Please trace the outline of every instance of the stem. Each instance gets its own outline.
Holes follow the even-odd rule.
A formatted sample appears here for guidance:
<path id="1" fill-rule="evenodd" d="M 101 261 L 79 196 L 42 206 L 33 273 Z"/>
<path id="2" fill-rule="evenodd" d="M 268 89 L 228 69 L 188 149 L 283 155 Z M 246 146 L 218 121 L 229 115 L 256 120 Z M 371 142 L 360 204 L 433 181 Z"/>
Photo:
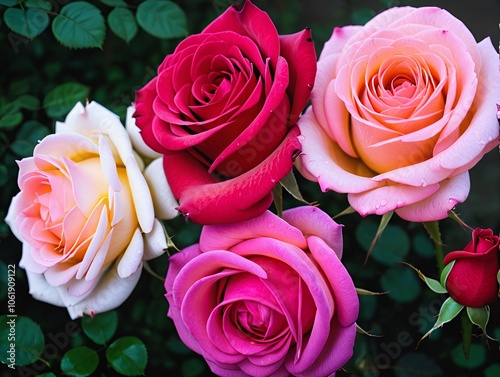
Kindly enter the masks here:
<path id="1" fill-rule="evenodd" d="M 464 355 L 466 359 L 469 359 L 471 345 L 472 337 L 472 329 L 473 325 L 471 321 L 469 319 L 467 314 L 467 310 L 462 310 L 460 318 L 461 318 L 462 335 Z"/>
<path id="2" fill-rule="evenodd" d="M 436 259 L 439 272 L 439 277 L 443 271 L 444 265 L 443 260 L 444 258 L 441 235 L 439 228 L 439 221 L 433 221 L 431 222 L 424 222 L 423 224 L 425 228 L 429 234 L 434 244 Z"/>

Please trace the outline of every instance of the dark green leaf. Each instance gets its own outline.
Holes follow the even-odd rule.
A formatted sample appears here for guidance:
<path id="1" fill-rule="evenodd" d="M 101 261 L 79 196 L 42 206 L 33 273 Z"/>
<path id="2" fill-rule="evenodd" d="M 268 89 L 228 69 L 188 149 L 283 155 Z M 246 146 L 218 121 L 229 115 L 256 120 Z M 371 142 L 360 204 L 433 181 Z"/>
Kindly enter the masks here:
<path id="1" fill-rule="evenodd" d="M 15 113 L 10 113 L 5 115 L 0 118 L 0 129 L 11 129 L 15 127 L 19 124 L 20 124 L 23 118 L 23 117 L 22 113 L 18 112 L 13 112 Z"/>
<path id="2" fill-rule="evenodd" d="M 276 210 L 278 216 L 282 218 L 283 208 L 283 197 L 282 186 L 278 184 L 273 188 L 272 192 L 273 196 L 273 200 Z"/>
<path id="3" fill-rule="evenodd" d="M 10 147 L 13 152 L 18 156 L 21 157 L 27 157 L 32 155 L 34 147 L 33 143 L 23 140 L 17 140 L 12 143 Z"/>
<path id="4" fill-rule="evenodd" d="M 101 48 L 105 35 L 105 21 L 99 9 L 95 6 L 84 1 L 77 1 L 65 5 L 61 10 L 60 14 L 55 17 L 52 23 L 52 30 L 57 40 L 65 46 L 72 48 L 87 48 L 96 47 Z"/>
<path id="5" fill-rule="evenodd" d="M 137 24 L 134 16 L 132 12 L 127 8 L 117 7 L 110 12 L 108 16 L 108 23 L 112 31 L 119 37 L 125 40 L 127 43 L 134 38 L 138 30 Z"/>
<path id="6" fill-rule="evenodd" d="M 371 9 L 366 7 L 362 7 L 353 11 L 351 15 L 351 20 L 354 25 L 363 25 L 374 17 L 376 13 Z"/>
<path id="7" fill-rule="evenodd" d="M 61 361 L 61 370 L 66 374 L 70 376 L 77 377 L 85 377 L 90 375 L 97 369 L 99 362 L 99 357 L 95 351 L 85 346 L 80 346 L 72 349 L 65 353 Z"/>
<path id="8" fill-rule="evenodd" d="M 440 282 L 434 279 L 427 277 L 419 270 L 410 264 L 406 263 L 402 262 L 411 268 L 415 271 L 416 271 L 418 275 L 427 285 L 430 289 L 436 293 L 442 294 L 443 293 L 447 293 L 447 289 L 443 287 Z"/>
<path id="9" fill-rule="evenodd" d="M 116 371 L 126 376 L 134 376 L 143 375 L 147 362 L 147 351 L 145 346 L 141 340 L 135 337 L 127 336 L 118 339 L 111 344 L 106 351 L 106 358 L 113 368 Z"/>
<path id="10" fill-rule="evenodd" d="M 400 226 L 388 224 L 385 228 L 379 239 L 374 245 L 371 254 L 372 258 L 381 263 L 389 266 L 404 260 L 410 249 L 410 239 L 406 232 Z M 371 220 L 367 220 L 360 223 L 356 230 L 356 238 L 362 247 L 368 252 L 377 234 L 380 230 L 380 226 Z"/>
<path id="11" fill-rule="evenodd" d="M 41 123 L 35 120 L 31 120 L 22 124 L 22 125 L 16 135 L 16 140 L 25 140 L 31 142 L 33 146 L 41 140 L 50 133 L 49 128 L 45 126 Z"/>
<path id="12" fill-rule="evenodd" d="M 8 359 L 10 351 L 11 344 L 15 344 L 15 365 L 22 366 L 30 364 L 36 361 L 43 351 L 45 342 L 43 334 L 38 324 L 37 324 L 29 318 L 24 316 L 10 317 L 4 315 L 0 317 L 0 362 L 7 364 L 11 364 Z M 14 338 L 9 337 L 11 334 L 10 329 L 15 327 L 15 334 Z"/>
<path id="13" fill-rule="evenodd" d="M 192 377 L 201 376 L 205 371 L 206 373 L 205 367 L 205 363 L 200 360 L 197 358 L 192 358 L 185 360 L 182 364 L 182 376 L 187 377 Z"/>
<path id="14" fill-rule="evenodd" d="M 49 1 L 45 0 L 28 0 L 24 3 L 26 7 L 33 8 L 37 8 L 49 11 L 52 9 L 52 5 Z"/>
<path id="15" fill-rule="evenodd" d="M 500 364 L 496 363 L 498 364 L 493 364 L 486 368 L 484 377 L 498 377 L 500 374 Z"/>
<path id="16" fill-rule="evenodd" d="M 45 97 L 43 102 L 43 106 L 48 116 L 53 119 L 62 119 L 75 105 L 78 101 L 84 102 L 89 94 L 89 88 L 79 83 L 73 82 L 69 82 L 60 85 L 51 90 Z"/>
<path id="17" fill-rule="evenodd" d="M 44 31 L 49 24 L 49 17 L 43 10 L 30 8 L 26 10 L 15 8 L 8 8 L 4 14 L 4 21 L 11 30 L 18 34 L 27 38 L 32 39 Z"/>
<path id="18" fill-rule="evenodd" d="M 107 312 L 95 315 L 93 318 L 89 316 L 84 316 L 82 319 L 82 328 L 85 334 L 93 341 L 98 344 L 102 345 L 109 341 L 113 336 L 116 330 L 118 322 L 118 316 L 116 310 Z"/>
<path id="19" fill-rule="evenodd" d="M 385 271 L 380 280 L 381 285 L 383 290 L 388 291 L 388 296 L 398 302 L 410 302 L 416 299 L 416 297 L 421 293 L 421 287 L 414 273 L 410 270 L 401 266 L 396 266 Z"/>
<path id="20" fill-rule="evenodd" d="M 17 0 L 0 0 L 0 5 L 6 6 L 7 7 L 11 7 L 16 5 L 17 4 Z"/>
<path id="21" fill-rule="evenodd" d="M 127 5 L 125 1 L 121 0 L 99 0 L 103 3 L 109 6 L 116 7 L 126 7 Z"/>
<path id="22" fill-rule="evenodd" d="M 137 21 L 144 30 L 155 37 L 164 39 L 185 37 L 188 33 L 187 28 L 187 20 L 184 11 L 176 4 L 170 1 L 147 0 L 139 5 L 136 13 Z"/>
<path id="23" fill-rule="evenodd" d="M 404 355 L 396 361 L 396 367 L 394 368 L 397 377 L 444 377 L 444 374 L 441 368 L 437 365 L 435 361 L 428 356 L 422 353 L 417 352 L 413 352 Z"/>
<path id="24" fill-rule="evenodd" d="M 412 242 L 413 249 L 421 256 L 426 258 L 430 258 L 434 256 L 434 246 L 429 236 L 423 233 L 418 233 L 413 237 Z"/>
<path id="25" fill-rule="evenodd" d="M 466 368 L 471 369 L 476 368 L 484 364 L 486 360 L 486 350 L 484 344 L 472 344 L 470 350 L 469 359 L 465 358 L 463 348 L 461 344 L 459 344 L 452 350 L 451 355 L 453 360 L 456 365 L 462 368 Z"/>
<path id="26" fill-rule="evenodd" d="M 29 110 L 33 111 L 39 108 L 40 104 L 40 102 L 36 96 L 26 94 L 19 97 L 15 100 L 15 101 L 19 107 Z"/>

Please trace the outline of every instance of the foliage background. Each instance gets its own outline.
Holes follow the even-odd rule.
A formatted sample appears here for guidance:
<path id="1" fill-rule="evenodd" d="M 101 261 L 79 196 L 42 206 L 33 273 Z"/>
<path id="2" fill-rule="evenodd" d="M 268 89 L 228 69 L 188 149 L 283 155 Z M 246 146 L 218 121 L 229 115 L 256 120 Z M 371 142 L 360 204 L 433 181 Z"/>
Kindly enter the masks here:
<path id="1" fill-rule="evenodd" d="M 427 289 L 411 270 L 399 261 L 411 263 L 428 276 L 437 278 L 437 271 L 432 244 L 421 224 L 403 222 L 395 216 L 365 265 L 363 261 L 380 219 L 371 215 L 363 220 L 356 213 L 336 219 L 344 225 L 344 259 L 357 287 L 378 291 L 390 291 L 386 296 L 361 296 L 360 326 L 381 338 L 358 334 L 354 357 L 337 376 L 431 376 L 480 376 L 491 377 L 500 375 L 500 351 L 498 342 L 486 343 L 482 337 L 475 337 L 469 359 L 463 358 L 459 319 L 450 323 L 417 346 L 418 340 L 433 324 L 443 298 Z M 2 19 L 0 25 L 0 219 L 0 299 L 6 302 L 8 264 L 18 264 L 22 247 L 3 221 L 12 196 L 17 193 L 17 167 L 15 160 L 30 155 L 37 140 L 54 131 L 54 120 L 63 120 L 68 108 L 48 109 L 44 104 L 48 93 L 59 85 L 70 82 L 80 83 L 78 96 L 99 102 L 124 118 L 126 108 L 133 100 L 135 92 L 152 78 L 165 55 L 172 51 L 181 39 L 158 39 L 141 28 L 128 43 L 118 37 L 107 27 L 102 49 L 69 49 L 57 42 L 49 28 L 32 40 L 17 39 Z M 99 366 L 94 375 L 112 376 L 117 373 L 109 366 L 104 355 L 111 342 L 123 336 L 134 336 L 142 340 L 149 354 L 145 375 L 206 376 L 211 375 L 203 359 L 186 348 L 177 337 L 173 324 L 166 316 L 168 308 L 162 282 L 145 271 L 133 295 L 116 312 L 116 328 L 104 345 L 95 343 L 83 330 L 81 320 L 76 321 L 76 331 L 69 338 L 70 342 L 55 353 L 44 353 L 45 359 L 29 366 L 33 372 L 61 374 L 61 359 L 68 350 L 84 344 L 99 354 Z M 435 1 L 287 0 L 255 1 L 256 5 L 269 13 L 281 34 L 297 32 L 307 26 L 311 27 L 318 54 L 335 26 L 363 23 L 387 7 L 399 5 L 436 5 L 448 10 L 467 25 L 478 41 L 488 36 L 497 44 L 500 2 L 496 0 L 478 0 L 467 2 L 449 0 Z M 471 171 L 472 190 L 468 200 L 455 209 L 470 227 L 492 228 L 497 234 L 500 229 L 500 167 L 498 150 L 493 150 Z M 38 324 L 45 335 L 46 352 L 51 342 L 49 334 L 61 334 L 71 321 L 65 309 L 38 302 L 30 297 L 24 270 L 16 268 L 16 313 L 30 318 Z M 231 0 L 176 0 L 186 15 L 189 34 L 198 32 L 230 4 Z M 311 202 L 318 202 L 323 210 L 333 216 L 348 206 L 345 196 L 333 193 L 322 194 L 317 184 L 305 181 L 296 173 L 304 198 Z M 176 245 L 181 248 L 197 241 L 201 227 L 176 219 L 165 224 Z M 464 247 L 471 235 L 450 218 L 440 222 L 446 252 Z M 493 307 L 488 331 L 496 338 L 500 338 L 500 305 L 498 301 Z M 167 255 L 151 262 L 152 271 L 163 277 L 168 267 Z M 106 18 L 114 8 L 106 4 L 111 1 L 90 1 Z M 301 204 L 285 194 L 284 205 L 287 209 Z M 126 0 L 129 9 L 135 12 L 141 1 Z M 61 8 L 68 0 L 51 1 Z M 36 375 L 25 369 L 19 371 L 21 375 Z M 18 112 L 14 120 L 1 117 Z M 0 308 L 0 315 L 7 312 L 7 303 Z M 10 376 L 11 371 L 4 368 L 1 376 Z M 7 9 L 0 5 L 0 15 Z"/>

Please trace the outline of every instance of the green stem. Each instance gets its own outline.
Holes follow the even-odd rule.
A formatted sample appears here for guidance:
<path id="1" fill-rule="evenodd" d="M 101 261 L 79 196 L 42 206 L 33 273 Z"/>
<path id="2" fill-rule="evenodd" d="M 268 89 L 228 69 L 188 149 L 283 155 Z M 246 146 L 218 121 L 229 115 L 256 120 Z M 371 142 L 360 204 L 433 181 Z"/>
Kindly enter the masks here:
<path id="1" fill-rule="evenodd" d="M 469 319 L 467 314 L 467 310 L 462 310 L 460 318 L 461 318 L 462 335 L 463 345 L 463 349 L 465 358 L 467 359 L 469 358 L 472 339 L 472 329 L 473 325 L 471 321 Z"/>
<path id="2" fill-rule="evenodd" d="M 425 228 L 429 234 L 434 244 L 434 248 L 436 257 L 437 264 L 439 272 L 439 277 L 443 271 L 444 265 L 443 261 L 444 257 L 441 235 L 439 228 L 439 221 L 433 221 L 431 222 L 424 222 L 423 224 Z"/>

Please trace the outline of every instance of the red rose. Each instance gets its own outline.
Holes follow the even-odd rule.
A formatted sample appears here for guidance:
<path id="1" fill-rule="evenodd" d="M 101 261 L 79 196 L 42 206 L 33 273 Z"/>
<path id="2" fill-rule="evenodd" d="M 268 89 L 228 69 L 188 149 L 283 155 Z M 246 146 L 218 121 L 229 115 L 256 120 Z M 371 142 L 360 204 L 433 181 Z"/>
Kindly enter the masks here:
<path id="1" fill-rule="evenodd" d="M 300 144 L 297 139 L 299 132 L 295 124 L 309 98 L 316 72 L 316 56 L 309 29 L 292 35 L 280 36 L 268 15 L 248 1 L 240 9 L 231 7 L 209 25 L 199 34 L 191 35 L 179 44 L 172 54 L 168 55 L 158 69 L 158 75 L 135 95 L 136 121 L 144 140 L 150 147 L 164 155 L 164 169 L 173 193 L 180 203 L 178 210 L 195 222 L 207 224 L 241 221 L 262 214 L 272 202 L 272 188 L 293 168 L 293 160 L 300 150 Z"/>
<path id="2" fill-rule="evenodd" d="M 446 281 L 446 287 L 451 297 L 457 302 L 468 307 L 478 308 L 488 304 L 497 299 L 498 288 L 497 273 L 499 269 L 499 247 L 500 241 L 498 236 L 495 236 L 491 229 L 482 229 L 476 228 L 472 234 L 472 241 L 465 247 L 463 251 L 455 251 L 451 252 L 445 256 L 444 261 L 445 265 L 455 261 Z"/>

